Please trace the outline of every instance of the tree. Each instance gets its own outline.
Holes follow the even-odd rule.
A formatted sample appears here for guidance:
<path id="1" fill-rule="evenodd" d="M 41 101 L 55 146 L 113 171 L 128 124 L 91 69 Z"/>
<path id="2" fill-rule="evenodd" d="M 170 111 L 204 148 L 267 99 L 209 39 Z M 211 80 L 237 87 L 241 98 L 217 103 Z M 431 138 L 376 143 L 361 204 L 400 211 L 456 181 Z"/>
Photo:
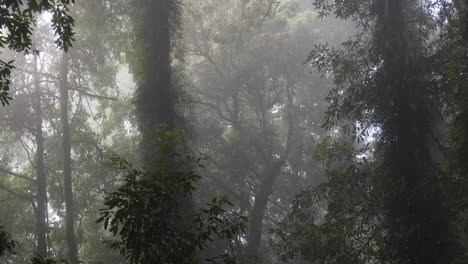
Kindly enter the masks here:
<path id="1" fill-rule="evenodd" d="M 78 244 L 75 227 L 77 209 L 75 205 L 75 197 L 73 189 L 73 171 L 71 154 L 72 146 L 72 136 L 76 136 L 78 128 L 73 128 L 71 122 L 69 115 L 70 111 L 70 91 L 77 91 L 78 95 L 103 100 L 116 100 L 116 97 L 103 95 L 95 92 L 101 91 L 107 94 L 106 88 L 114 88 L 115 65 L 118 61 L 120 50 L 116 48 L 117 43 L 111 44 L 115 35 L 110 34 L 105 36 L 99 37 L 93 36 L 93 34 L 101 33 L 102 28 L 107 27 L 111 20 L 110 15 L 116 15 L 109 11 L 115 5 L 108 5 L 104 2 L 100 1 L 83 1 L 74 11 L 80 22 L 85 23 L 87 18 L 97 11 L 92 9 L 93 7 L 104 12 L 100 14 L 102 21 L 95 21 L 100 24 L 87 28 L 77 28 L 78 34 L 82 37 L 76 43 L 76 49 L 69 52 L 61 54 L 58 64 L 59 72 L 60 104 L 63 157 L 64 196 L 66 208 L 66 237 L 68 248 L 69 259 L 71 264 L 78 263 Z M 109 62 L 111 57 L 117 60 Z M 77 113 L 84 109 L 76 109 Z M 106 50 L 109 47 L 110 51 Z"/>
<path id="2" fill-rule="evenodd" d="M 137 88 L 135 96 L 135 106 L 137 121 L 141 138 L 140 144 L 142 163 L 149 169 L 156 169 L 154 162 L 157 158 L 157 153 L 154 148 L 154 143 L 159 140 L 158 127 L 165 125 L 169 131 L 176 128 L 180 131 L 185 132 L 183 118 L 180 111 L 181 107 L 180 101 L 181 97 L 179 83 L 176 77 L 175 68 L 179 63 L 176 51 L 179 30 L 180 4 L 179 0 L 159 0 L 155 1 L 145 0 L 136 0 L 132 6 L 132 12 L 131 17 L 135 34 L 133 40 L 134 48 L 128 52 L 127 57 Z M 179 198 L 183 206 L 180 210 L 191 217 L 192 203 L 187 193 L 181 192 Z M 189 166 L 173 155 L 173 166 L 182 167 Z M 179 225 L 182 229 L 190 219 L 180 218 Z"/>
<path id="3" fill-rule="evenodd" d="M 185 33 L 187 37 L 189 72 L 194 82 L 190 93 L 197 116 L 192 117 L 196 120 L 195 130 L 198 136 L 197 147 L 209 156 L 210 181 L 200 189 L 208 188 L 214 192 L 226 193 L 236 198 L 236 206 L 249 217 L 249 231 L 244 242 L 238 240 L 236 246 L 241 263 L 252 261 L 259 257 L 272 262 L 273 254 L 266 243 L 268 235 L 267 231 L 282 214 L 298 188 L 307 184 L 316 184 L 321 181 L 322 173 L 312 158 L 313 150 L 323 131 L 320 125 L 325 106 L 322 100 L 331 84 L 316 74 L 311 74 L 308 66 L 304 64 L 304 56 L 309 50 L 308 43 L 320 40 L 328 40 L 332 43 L 339 41 L 341 31 L 330 29 L 340 24 L 336 20 L 320 21 L 314 11 L 302 7 L 295 1 L 278 6 L 274 1 L 257 1 L 253 2 L 235 1 L 196 1 L 186 11 Z M 322 29 L 327 22 L 331 28 Z M 313 33 L 309 28 L 314 27 Z"/>
<path id="4" fill-rule="evenodd" d="M 442 110 L 446 102 L 439 94 L 441 87 L 449 89 L 436 65 L 443 65 L 440 60 L 433 64 L 434 59 L 430 50 L 432 37 L 439 32 L 435 30 L 432 5 L 427 8 L 416 1 L 343 1 L 335 6 L 329 1 L 320 0 L 315 3 L 324 16 L 333 11 L 338 17 L 355 19 L 361 32 L 352 39 L 343 43 L 343 50 L 318 45 L 308 60 L 325 73 L 333 73 L 336 87 L 330 94 L 329 98 L 331 103 L 325 123 L 330 129 L 348 120 L 344 130 L 353 132 L 354 138 L 365 139 L 373 129 L 377 133 L 374 137 L 378 139 L 372 152 L 366 153 L 360 158 L 354 157 L 340 177 L 330 177 L 329 190 L 324 192 L 327 203 L 326 217 L 320 222 L 310 221 L 311 239 L 338 238 L 344 247 L 335 247 L 328 251 L 315 252 L 316 259 L 332 259 L 338 263 L 351 255 L 353 263 L 363 263 L 377 261 L 384 263 L 453 263 L 460 255 L 460 246 L 452 226 L 457 224 L 457 214 L 461 207 L 452 199 L 461 199 L 464 188 L 460 185 L 454 188 L 453 182 L 458 177 L 441 165 L 446 161 L 446 126 Z M 347 191 L 346 185 L 349 181 L 334 181 L 334 179 L 346 179 L 358 174 L 365 186 Z M 354 198 L 360 195 L 371 197 L 358 204 Z M 371 158 L 370 167 L 362 163 L 362 159 Z M 347 197 L 346 192 L 355 194 L 344 201 L 341 197 Z M 333 189 L 343 190 L 335 197 Z M 311 199 L 318 202 L 323 199 Z"/>
<path id="5" fill-rule="evenodd" d="M 207 206 L 202 208 L 188 220 L 184 220 L 187 224 L 181 227 L 181 218 L 186 217 L 187 213 L 181 211 L 180 193 L 191 196 L 200 177 L 192 171 L 184 171 L 173 166 L 173 156 L 180 155 L 172 152 L 181 136 L 176 130 L 169 131 L 162 127 L 158 130 L 159 138 L 157 144 L 158 157 L 155 163 L 155 170 L 149 171 L 144 171 L 134 168 L 132 164 L 118 157 L 113 157 L 113 162 L 124 174 L 123 185 L 106 197 L 105 208 L 100 210 L 101 216 L 98 221 L 103 223 L 105 229 L 117 237 L 118 241 L 111 244 L 112 248 L 119 249 L 121 254 L 125 256 L 130 263 L 181 263 L 200 263 L 204 260 L 197 259 L 195 252 L 207 248 L 209 242 L 216 238 L 227 240 L 229 244 L 246 230 L 246 218 L 223 208 L 227 205 L 233 205 L 224 197 L 215 197 Z M 235 263 L 235 257 L 226 251 L 222 254 L 211 258 L 208 262 L 213 263 Z M 186 163 L 202 168 L 201 159 L 187 156 Z"/>
<path id="6" fill-rule="evenodd" d="M 468 2 L 465 0 L 457 0 L 453 2 L 455 3 L 454 4 L 455 8 L 459 11 L 461 15 L 466 17 L 466 13 L 468 10 Z"/>
<path id="7" fill-rule="evenodd" d="M 388 170 L 382 175 L 384 184 L 388 185 L 383 189 L 386 198 L 385 205 L 386 223 L 389 227 L 389 238 L 387 244 L 393 251 L 388 255 L 404 263 L 449 263 L 456 254 L 452 236 L 448 227 L 450 223 L 450 213 L 444 204 L 441 186 L 437 179 L 445 176 L 438 167 L 438 149 L 434 129 L 435 122 L 437 115 L 431 107 L 427 78 L 423 62 L 424 56 L 421 45 L 424 40 L 410 23 L 408 17 L 417 12 L 418 5 L 410 1 L 381 1 L 377 3 L 377 22 L 381 27 L 376 36 L 376 49 L 382 60 L 382 73 L 377 76 L 377 84 L 384 87 L 384 94 L 394 103 L 394 107 L 384 106 L 395 114 L 391 117 L 387 111 L 382 113 L 386 120 L 382 122 L 382 140 L 385 149 L 382 166 Z"/>
<path id="8" fill-rule="evenodd" d="M 289 214 L 274 228 L 271 242 L 273 247 L 283 262 L 288 263 L 312 263 L 326 260 L 332 263 L 371 263 L 380 261 L 384 245 L 383 240 L 386 234 L 384 229 L 382 201 L 382 196 L 375 184 L 376 165 L 380 162 L 372 158 L 366 158 L 371 152 L 372 147 L 360 151 L 355 149 L 352 140 L 342 135 L 331 135 L 324 138 L 317 149 L 315 158 L 326 167 L 327 180 L 316 187 L 311 186 L 302 190 L 293 202 Z M 364 157 L 356 160 L 356 156 Z"/>
<path id="9" fill-rule="evenodd" d="M 135 34 L 134 39 L 134 49 L 128 54 L 131 70 L 137 83 L 136 100 L 136 108 L 139 126 L 142 136 L 141 144 L 144 162 L 147 166 L 151 166 L 154 159 L 154 150 L 152 146 L 158 136 L 155 131 L 163 123 L 167 125 L 169 129 L 175 128 L 177 123 L 181 121 L 177 117 L 177 90 L 172 72 L 172 59 L 176 35 L 179 24 L 179 2 L 175 0 L 160 0 L 156 1 L 136 0 L 133 9 L 133 21 Z"/>
<path id="10" fill-rule="evenodd" d="M 10 159 L 2 159 L 2 168 L 6 171 L 15 172 L 19 175 L 30 176 L 31 182 L 18 182 L 15 177 L 7 174 L 2 179 L 3 186 L 16 192 L 19 199 L 26 201 L 25 205 L 13 200 L 11 207 L 16 207 L 8 217 L 2 217 L 21 246 L 14 257 L 16 263 L 21 263 L 21 258 L 25 259 L 34 251 L 46 258 L 39 248 L 48 248 L 53 254 L 66 259 L 65 234 L 62 222 L 65 218 L 63 205 L 65 201 L 63 193 L 64 183 L 62 179 L 64 152 L 58 147 L 62 146 L 62 134 L 59 101 L 59 66 L 61 53 L 51 40 L 53 33 L 43 25 L 44 19 L 40 18 L 33 39 L 34 47 L 42 52 L 37 56 L 38 70 L 31 62 L 33 56 L 17 56 L 18 69 L 13 74 L 12 85 L 16 90 L 17 103 L 11 108 L 5 109 L 2 119 L 5 128 L 21 136 L 20 140 L 10 137 L 12 149 L 17 149 Z M 79 40 L 73 43 L 77 45 L 66 54 L 69 56 L 68 85 L 69 100 L 67 102 L 71 149 L 80 155 L 71 158 L 73 188 L 79 188 L 73 194 L 75 201 L 73 225 L 78 248 L 85 244 L 86 248 L 90 247 L 83 239 L 83 222 L 92 223 L 97 228 L 93 215 L 83 207 L 92 201 L 97 203 L 103 199 L 100 186 L 89 185 L 90 174 L 96 179 L 106 179 L 111 173 L 101 173 L 96 167 L 104 168 L 102 155 L 91 162 L 87 161 L 89 153 L 103 152 L 103 146 L 98 143 L 97 130 L 90 129 L 87 120 L 96 115 L 93 100 L 103 100 L 115 101 L 118 97 L 110 90 L 115 88 L 114 78 L 118 56 L 109 55 L 116 47 L 108 44 L 114 32 L 106 30 L 104 34 L 92 34 L 114 22 L 108 13 L 100 13 L 101 22 L 93 24 L 90 13 L 104 10 L 109 13 L 113 5 L 108 6 L 102 1 L 82 1 L 69 12 L 77 21 L 80 26 L 75 27 Z M 41 169 L 47 180 L 46 189 L 38 187 L 36 192 L 34 175 L 38 175 L 37 180 L 38 184 Z M 26 218 L 29 212 L 34 212 L 37 229 L 31 229 L 31 221 Z M 43 135 L 43 163 L 39 162 L 41 154 L 38 138 Z M 103 250 L 99 253 L 108 253 L 108 256 L 116 256 L 102 246 Z M 8 193 L 3 192 L 1 196 L 10 199 Z M 24 146 L 24 152 L 18 151 L 20 145 Z M 21 162 L 14 169 L 16 159 Z M 44 200 L 39 193 L 47 193 Z M 41 243 L 34 244 L 45 239 L 47 243 Z M 123 42 L 113 42 L 117 46 Z M 17 217 L 18 213 L 26 217 Z M 95 236 L 101 239 L 96 231 Z M 42 120 L 38 117 L 42 112 Z M 50 211 L 53 215 L 49 218 Z"/>
<path id="11" fill-rule="evenodd" d="M 37 254 L 44 258 L 48 258 L 48 251 L 46 238 L 47 236 L 47 217 L 46 217 L 48 209 L 47 188 L 47 183 L 44 160 L 44 140 L 42 124 L 43 124 L 43 115 L 40 80 L 39 75 L 37 54 L 34 58 L 34 66 L 35 70 L 34 81 L 35 90 L 34 95 L 35 99 L 33 104 L 33 108 L 36 115 L 35 126 L 36 158 L 36 168 L 37 202 L 37 212 L 36 214 L 37 218 L 36 222 L 37 226 Z"/>
<path id="12" fill-rule="evenodd" d="M 60 82 L 60 102 L 62 137 L 63 159 L 64 194 L 66 210 L 66 242 L 67 240 L 69 258 L 71 264 L 79 264 L 78 255 L 78 248 L 75 235 L 74 224 L 75 219 L 74 215 L 75 213 L 73 192 L 72 183 L 71 151 L 71 135 L 69 123 L 69 114 L 68 116 L 69 109 L 68 105 L 69 101 L 68 72 L 69 63 L 67 55 L 63 53 L 60 64 L 60 72 L 59 76 Z"/>
<path id="13" fill-rule="evenodd" d="M 24 7 L 22 1 L 10 1 L 3 3 L 0 9 L 2 16 L 0 23 L 2 27 L 0 32 L 3 37 L 0 41 L 0 48 L 7 48 L 19 52 L 23 51 L 27 53 L 31 51 L 32 45 L 32 41 L 31 37 L 33 33 L 33 27 L 36 23 L 35 15 L 45 12 L 50 12 L 53 14 L 52 21 L 52 27 L 56 35 L 58 36 L 55 42 L 58 46 L 66 51 L 71 46 L 73 38 L 73 33 L 72 29 L 74 22 L 73 18 L 68 13 L 69 11 L 68 6 L 74 3 L 74 0 L 51 0 L 41 1 L 33 0 L 28 2 Z M 3 106 L 12 98 L 9 95 L 11 69 L 14 69 L 13 61 L 7 61 L 0 60 L 0 100 Z"/>

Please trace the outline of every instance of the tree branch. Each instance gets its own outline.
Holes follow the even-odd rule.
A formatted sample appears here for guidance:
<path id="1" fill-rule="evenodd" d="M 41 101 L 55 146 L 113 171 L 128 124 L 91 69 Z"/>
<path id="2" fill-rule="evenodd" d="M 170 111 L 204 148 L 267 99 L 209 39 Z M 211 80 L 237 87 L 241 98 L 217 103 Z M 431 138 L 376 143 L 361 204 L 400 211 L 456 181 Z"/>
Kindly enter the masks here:
<path id="1" fill-rule="evenodd" d="M 0 172 L 3 173 L 19 178 L 26 180 L 30 182 L 34 182 L 34 179 L 27 176 L 23 175 L 7 170 L 3 168 L 0 168 Z"/>
<path id="2" fill-rule="evenodd" d="M 0 189 L 4 190 L 9 193 L 16 197 L 29 202 L 33 202 L 34 201 L 33 196 L 24 194 L 19 194 L 16 192 L 5 186 L 1 184 L 0 185 Z"/>
<path id="3" fill-rule="evenodd" d="M 74 91 L 76 91 L 81 94 L 86 96 L 102 100 L 106 100 L 117 101 L 118 99 L 119 98 L 106 96 L 99 95 L 92 93 L 87 92 L 83 90 L 75 88 L 69 88 L 69 90 Z"/>
<path id="4" fill-rule="evenodd" d="M 46 73 L 38 72 L 36 72 L 22 68 L 17 68 L 19 67 L 15 68 L 15 71 L 18 71 L 30 74 L 36 75 L 40 75 L 46 77 L 52 78 L 53 79 L 58 80 L 58 77 L 54 75 Z"/>

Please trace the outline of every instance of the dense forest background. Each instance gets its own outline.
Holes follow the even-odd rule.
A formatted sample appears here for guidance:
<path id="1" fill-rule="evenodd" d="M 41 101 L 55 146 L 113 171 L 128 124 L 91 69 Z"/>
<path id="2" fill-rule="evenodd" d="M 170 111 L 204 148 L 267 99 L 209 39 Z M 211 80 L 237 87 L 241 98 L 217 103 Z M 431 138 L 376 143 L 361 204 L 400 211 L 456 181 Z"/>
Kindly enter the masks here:
<path id="1" fill-rule="evenodd" d="M 468 264 L 468 0 L 30 0 L 26 1 L 0 1 L 0 150 L 0 263 L 96 263 L 107 264 L 132 263 L 216 263 L 241 264 L 269 263 L 402 264 Z"/>

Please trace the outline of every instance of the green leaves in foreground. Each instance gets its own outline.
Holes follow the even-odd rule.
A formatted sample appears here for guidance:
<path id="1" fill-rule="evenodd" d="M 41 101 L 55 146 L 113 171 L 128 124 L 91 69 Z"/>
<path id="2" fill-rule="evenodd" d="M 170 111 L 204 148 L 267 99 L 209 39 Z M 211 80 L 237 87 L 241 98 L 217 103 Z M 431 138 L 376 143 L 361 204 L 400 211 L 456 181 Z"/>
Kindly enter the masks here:
<path id="1" fill-rule="evenodd" d="M 35 255 L 37 256 L 31 258 L 31 264 L 68 264 L 70 263 L 64 260 L 57 260 L 54 258 L 44 258 L 39 255 Z"/>
<path id="2" fill-rule="evenodd" d="M 233 238 L 246 231 L 246 218 L 224 208 L 232 205 L 226 197 L 215 197 L 203 208 L 195 212 L 191 212 L 191 197 L 196 184 L 201 177 L 192 170 L 184 168 L 203 167 L 200 163 L 201 159 L 188 156 L 182 157 L 178 154 L 168 152 L 174 149 L 172 144 L 177 140 L 179 134 L 175 131 L 165 131 L 158 142 L 158 157 L 153 170 L 143 170 L 135 169 L 130 162 L 118 157 L 112 157 L 112 163 L 120 169 L 124 176 L 123 184 L 115 191 L 108 194 L 105 200 L 105 208 L 100 210 L 99 222 L 119 240 L 110 244 L 110 248 L 119 250 L 121 254 L 126 256 L 130 263 L 169 263 L 180 264 L 201 262 L 195 256 L 196 251 L 205 249 L 212 240 L 226 240 L 229 244 Z M 224 253 L 219 259 L 213 258 L 208 261 L 219 263 L 233 263 L 233 256 Z M 184 164 L 178 166 L 174 164 Z"/>
<path id="3" fill-rule="evenodd" d="M 12 240 L 10 234 L 6 231 L 4 230 L 3 226 L 0 225 L 0 256 L 3 256 L 8 253 L 14 253 L 15 242 Z"/>
<path id="4" fill-rule="evenodd" d="M 9 103 L 9 99 L 10 100 L 13 98 L 9 96 L 9 91 L 11 70 L 15 67 L 11 64 L 13 64 L 13 61 L 5 62 L 0 60 L 0 103 L 4 106 Z"/>
<path id="5" fill-rule="evenodd" d="M 1 1 L 0 10 L 0 49 L 8 49 L 17 52 L 22 52 L 29 53 L 33 45 L 32 37 L 37 16 L 42 13 L 47 12 L 52 13 L 51 27 L 54 33 L 57 37 L 55 42 L 58 47 L 66 51 L 71 47 L 74 39 L 74 31 L 73 33 L 74 19 L 70 15 L 69 5 L 74 4 L 74 0 L 29 0 L 27 1 Z M 0 103 L 4 106 L 12 99 L 9 95 L 11 70 L 13 69 L 13 61 L 6 61 L 0 60 Z M 34 50 L 32 52 L 39 52 Z"/>

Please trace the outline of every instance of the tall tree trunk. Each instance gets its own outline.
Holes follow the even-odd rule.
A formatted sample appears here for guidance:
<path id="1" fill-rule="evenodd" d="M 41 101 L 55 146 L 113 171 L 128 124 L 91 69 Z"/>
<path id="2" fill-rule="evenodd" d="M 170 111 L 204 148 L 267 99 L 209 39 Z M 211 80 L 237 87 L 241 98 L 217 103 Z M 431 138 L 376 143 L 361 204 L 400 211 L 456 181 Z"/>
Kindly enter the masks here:
<path id="1" fill-rule="evenodd" d="M 274 191 L 274 185 L 278 176 L 281 172 L 282 167 L 286 164 L 292 147 L 295 135 L 295 124 L 296 124 L 293 99 L 291 90 L 292 84 L 289 77 L 286 75 L 286 83 L 285 92 L 287 96 L 286 113 L 285 111 L 283 118 L 287 119 L 288 129 L 285 147 L 278 159 L 272 158 L 275 156 L 272 149 L 268 148 L 268 131 L 265 122 L 261 125 L 265 141 L 264 144 L 265 148 L 269 154 L 264 158 L 265 168 L 259 186 L 258 190 L 255 195 L 255 202 L 251 212 L 249 222 L 250 220 L 249 232 L 247 240 L 248 244 L 246 250 L 246 255 L 249 263 L 257 263 L 253 257 L 260 257 L 259 252 L 261 245 L 263 221 L 265 216 L 270 197 Z"/>
<path id="2" fill-rule="evenodd" d="M 78 249 L 74 229 L 74 205 L 73 196 L 72 179 L 71 156 L 71 136 L 68 113 L 69 92 L 68 81 L 68 56 L 64 53 L 62 56 L 60 66 L 60 74 L 59 78 L 60 84 L 60 99 L 61 113 L 62 135 L 63 159 L 64 185 L 64 192 L 66 211 L 65 224 L 66 222 L 66 239 L 68 247 L 68 252 L 70 264 L 78 264 Z"/>
<path id="3" fill-rule="evenodd" d="M 383 63 L 378 81 L 382 90 L 382 96 L 387 96 L 390 108 L 382 108 L 382 115 L 386 117 L 382 125 L 383 138 L 380 147 L 384 149 L 383 173 L 382 177 L 386 211 L 386 218 L 389 228 L 388 245 L 391 252 L 389 257 L 397 263 L 426 264 L 436 264 L 449 263 L 454 247 L 450 241 L 448 213 L 444 207 L 437 179 L 440 175 L 437 161 L 434 160 L 432 148 L 436 145 L 431 135 L 434 123 L 434 110 L 430 108 L 430 102 L 425 77 L 421 63 L 421 52 L 419 31 L 412 31 L 409 17 L 416 17 L 417 7 L 414 0 L 378 0 L 377 15 L 376 49 L 382 59 Z"/>
<path id="4" fill-rule="evenodd" d="M 137 100 L 136 104 L 139 120 L 140 128 L 142 132 L 142 147 L 145 165 L 151 167 L 155 158 L 155 144 L 158 136 L 156 132 L 157 128 L 162 124 L 166 124 L 168 129 L 173 129 L 175 126 L 174 115 L 174 94 L 171 88 L 171 80 L 170 57 L 171 48 L 170 43 L 171 34 L 170 16 L 171 8 L 174 4 L 174 0 L 139 0 L 141 5 L 138 12 L 143 12 L 141 18 L 141 23 L 138 27 L 139 32 L 138 35 L 143 54 L 142 75 L 138 80 Z"/>
<path id="5" fill-rule="evenodd" d="M 44 258 L 47 258 L 47 239 L 46 241 L 47 231 L 46 217 L 47 215 L 47 183 L 44 165 L 44 140 L 42 127 L 43 117 L 43 113 L 41 103 L 41 93 L 40 82 L 38 74 L 38 65 L 37 54 L 34 58 L 35 75 L 33 76 L 34 80 L 35 92 L 33 105 L 33 109 L 35 113 L 35 130 L 36 152 L 36 175 L 37 197 L 36 196 L 37 204 L 36 222 L 37 244 L 37 254 Z"/>
<path id="6" fill-rule="evenodd" d="M 285 162 L 285 158 L 280 158 L 279 160 L 273 161 L 264 173 L 260 185 L 259 189 L 255 196 L 255 203 L 251 212 L 249 221 L 250 223 L 249 227 L 249 231 L 247 239 L 248 243 L 246 250 L 246 259 L 250 259 L 249 263 L 256 263 L 255 257 L 259 257 L 259 251 L 261 244 L 263 222 L 269 199 L 273 191 L 274 184 Z"/>
<path id="7" fill-rule="evenodd" d="M 467 99 L 468 82 L 466 75 L 468 67 L 468 59 L 467 61 L 468 53 L 468 0 L 454 0 L 454 4 L 462 24 L 455 23 L 455 27 L 461 26 L 459 31 L 461 35 L 460 42 L 458 49 L 453 51 L 465 54 L 463 61 L 459 68 L 465 73 L 460 73 L 460 76 L 465 76 L 465 78 L 460 78 L 458 86 L 459 86 L 457 96 L 459 99 L 461 104 L 454 120 L 453 126 L 464 134 L 468 136 L 468 131 L 465 124 L 468 122 L 468 108 L 466 104 Z M 468 172 L 468 156 L 464 154 L 468 148 L 468 139 L 460 139 L 456 142 L 458 150 L 457 158 L 460 169 L 461 167 L 461 172 L 466 175 Z"/>

